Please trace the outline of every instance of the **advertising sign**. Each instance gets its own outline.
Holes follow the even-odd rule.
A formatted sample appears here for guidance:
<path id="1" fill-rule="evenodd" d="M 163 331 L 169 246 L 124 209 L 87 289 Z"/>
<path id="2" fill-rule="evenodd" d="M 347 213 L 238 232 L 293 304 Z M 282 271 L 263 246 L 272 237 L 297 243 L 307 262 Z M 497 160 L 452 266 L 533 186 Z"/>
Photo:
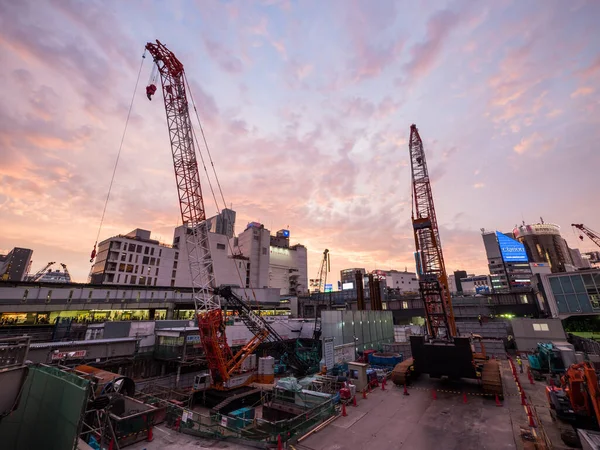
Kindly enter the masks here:
<path id="1" fill-rule="evenodd" d="M 527 252 L 526 254 L 525 247 L 521 243 L 513 239 L 508 237 L 501 233 L 497 231 L 496 234 L 502 257 L 505 262 L 528 262 Z"/>
<path id="2" fill-rule="evenodd" d="M 354 283 L 352 282 L 346 282 L 342 284 L 342 290 L 349 290 L 354 288 Z"/>
<path id="3" fill-rule="evenodd" d="M 331 284 L 325 284 L 324 291 L 325 292 L 332 292 L 333 288 L 333 285 Z"/>
<path id="4" fill-rule="evenodd" d="M 80 351 L 62 352 L 52 353 L 52 361 L 67 359 L 80 359 L 86 356 L 86 350 L 78 350 Z"/>

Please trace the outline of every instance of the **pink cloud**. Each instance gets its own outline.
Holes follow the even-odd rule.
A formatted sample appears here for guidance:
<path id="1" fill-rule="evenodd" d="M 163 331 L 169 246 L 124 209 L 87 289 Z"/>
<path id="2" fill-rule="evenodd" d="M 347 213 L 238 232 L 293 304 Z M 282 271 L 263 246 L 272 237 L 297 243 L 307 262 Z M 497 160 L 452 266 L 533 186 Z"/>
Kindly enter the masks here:
<path id="1" fill-rule="evenodd" d="M 575 91 L 570 94 L 570 97 L 573 98 L 584 97 L 589 95 L 595 92 L 595 89 L 591 87 L 587 86 L 585 87 L 581 87 L 579 88 Z"/>
<path id="2" fill-rule="evenodd" d="M 425 41 L 416 44 L 410 49 L 411 59 L 405 66 L 407 79 L 412 79 L 424 76 L 433 68 L 445 42 L 453 30 L 460 23 L 460 16 L 452 11 L 446 10 L 434 14 L 428 21 Z"/>
<path id="3" fill-rule="evenodd" d="M 221 44 L 213 40 L 206 38 L 203 39 L 205 48 L 212 59 L 219 64 L 222 69 L 228 73 L 237 74 L 243 72 L 243 65 L 239 58 L 233 55 L 232 52 Z"/>

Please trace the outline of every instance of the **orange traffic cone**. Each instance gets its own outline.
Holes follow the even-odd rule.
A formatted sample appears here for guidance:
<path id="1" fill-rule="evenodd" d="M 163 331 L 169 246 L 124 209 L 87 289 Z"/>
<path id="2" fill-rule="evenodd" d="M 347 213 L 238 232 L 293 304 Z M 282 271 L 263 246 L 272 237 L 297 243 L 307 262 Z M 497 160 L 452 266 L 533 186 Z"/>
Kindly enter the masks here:
<path id="1" fill-rule="evenodd" d="M 463 392 L 463 403 L 466 403 L 464 404 L 468 403 L 467 396 L 466 392 Z"/>
<path id="2" fill-rule="evenodd" d="M 498 394 L 496 394 L 495 397 L 496 406 L 501 407 L 502 405 L 502 403 L 500 402 Z"/>
<path id="3" fill-rule="evenodd" d="M 356 407 L 357 407 L 357 403 L 356 396 L 354 396 L 353 399 L 353 406 Z"/>
<path id="4" fill-rule="evenodd" d="M 151 427 L 149 427 L 147 435 L 147 441 L 150 442 L 153 440 L 153 428 Z"/>
<path id="5" fill-rule="evenodd" d="M 409 396 L 409 392 L 408 392 L 406 384 L 404 384 L 404 388 L 403 395 L 407 396 L 408 394 Z"/>
<path id="6" fill-rule="evenodd" d="M 381 386 L 381 390 L 385 390 L 385 377 L 382 381 Z"/>
<path id="7" fill-rule="evenodd" d="M 281 435 L 278 435 L 277 440 L 277 450 L 283 450 L 283 446 L 282 442 Z"/>
<path id="8" fill-rule="evenodd" d="M 363 392 L 363 399 L 367 399 L 366 389 L 363 389 L 362 394 Z"/>
<path id="9" fill-rule="evenodd" d="M 342 403 L 342 416 L 345 417 L 347 416 L 346 407 L 344 403 Z"/>
<path id="10" fill-rule="evenodd" d="M 435 389 L 432 389 L 432 398 L 433 400 L 437 400 L 437 393 Z"/>
<path id="11" fill-rule="evenodd" d="M 110 443 L 109 444 L 108 450 L 113 450 L 114 448 L 114 439 L 111 439 Z"/>
<path id="12" fill-rule="evenodd" d="M 533 415 L 531 411 L 531 409 L 528 405 L 527 410 L 529 422 L 529 426 L 535 428 L 536 426 L 535 422 L 533 418 Z"/>

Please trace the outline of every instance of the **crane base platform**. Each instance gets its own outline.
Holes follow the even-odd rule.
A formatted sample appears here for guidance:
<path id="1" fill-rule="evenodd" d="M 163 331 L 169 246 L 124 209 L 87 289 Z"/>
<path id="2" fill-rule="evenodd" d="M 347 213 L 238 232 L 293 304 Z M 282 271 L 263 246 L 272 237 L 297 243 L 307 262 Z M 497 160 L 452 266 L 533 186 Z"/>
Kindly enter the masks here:
<path id="1" fill-rule="evenodd" d="M 452 342 L 443 340 L 433 340 L 426 342 L 424 336 L 410 336 L 411 349 L 414 360 L 414 371 L 418 374 L 427 374 L 433 378 L 447 377 L 452 379 L 469 378 L 477 378 L 476 370 L 473 364 L 473 355 L 469 337 L 455 337 Z"/>

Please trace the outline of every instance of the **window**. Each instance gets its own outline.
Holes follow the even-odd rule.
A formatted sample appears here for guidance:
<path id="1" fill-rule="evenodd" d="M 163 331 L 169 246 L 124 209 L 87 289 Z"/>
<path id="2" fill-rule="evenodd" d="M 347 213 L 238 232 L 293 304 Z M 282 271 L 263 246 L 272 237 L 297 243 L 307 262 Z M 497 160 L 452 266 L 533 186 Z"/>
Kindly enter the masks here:
<path id="1" fill-rule="evenodd" d="M 139 268 L 137 264 L 135 267 L 134 273 L 135 271 L 136 275 L 138 272 L 138 268 Z"/>
<path id="2" fill-rule="evenodd" d="M 150 250 L 150 255 L 153 256 L 154 254 L 154 248 L 153 246 Z"/>
<path id="3" fill-rule="evenodd" d="M 172 273 L 172 278 L 175 278 L 176 276 L 176 270 L 173 270 Z"/>
<path id="4" fill-rule="evenodd" d="M 107 290 L 106 297 L 105 301 L 108 302 L 109 302 L 110 298 L 110 291 L 111 293 L 110 289 L 108 292 Z"/>
<path id="5" fill-rule="evenodd" d="M 73 297 L 74 291 L 72 290 L 70 290 L 68 298 L 67 303 L 71 303 Z"/>
<path id="6" fill-rule="evenodd" d="M 156 267 L 155 276 L 157 277 L 159 273 L 159 269 L 160 268 Z"/>
<path id="7" fill-rule="evenodd" d="M 133 275 L 132 275 L 130 279 L 130 284 L 135 284 L 137 279 L 137 276 Z"/>
<path id="8" fill-rule="evenodd" d="M 52 295 L 52 290 L 49 290 L 47 295 L 46 302 L 46 303 L 50 303 Z"/>
<path id="9" fill-rule="evenodd" d="M 132 273 L 134 269 L 134 266 L 131 264 L 127 264 L 125 268 L 125 271 L 128 273 Z"/>
<path id="10" fill-rule="evenodd" d="M 260 240 L 258 235 L 254 235 L 254 240 L 259 241 Z"/>
<path id="11" fill-rule="evenodd" d="M 148 264 L 152 265 L 155 265 L 156 261 L 156 260 L 153 256 L 151 259 L 150 257 L 150 263 Z"/>
<path id="12" fill-rule="evenodd" d="M 146 277 L 142 276 L 141 277 L 140 275 L 138 284 L 141 285 L 145 285 L 146 281 Z"/>
<path id="13" fill-rule="evenodd" d="M 264 246 L 262 249 L 262 253 L 263 255 L 267 255 L 267 250 Z"/>
<path id="14" fill-rule="evenodd" d="M 127 284 L 129 275 L 125 275 L 124 282 L 126 284 Z"/>
<path id="15" fill-rule="evenodd" d="M 149 254 L 150 250 L 151 249 L 147 246 L 145 246 L 144 249 L 144 254 L 147 255 Z"/>
<path id="16" fill-rule="evenodd" d="M 175 252 L 175 256 L 174 259 L 177 260 L 178 260 L 179 252 Z"/>
<path id="17" fill-rule="evenodd" d="M 161 257 L 162 255 L 162 249 L 159 249 L 159 253 L 158 256 Z"/>
<path id="18" fill-rule="evenodd" d="M 126 253 L 123 253 L 121 256 L 121 261 L 125 262 L 126 260 Z"/>
<path id="19" fill-rule="evenodd" d="M 136 248 L 135 244 L 129 244 L 128 249 L 131 252 L 135 252 L 135 246 Z"/>
<path id="20" fill-rule="evenodd" d="M 91 301 L 93 293 L 93 290 L 90 290 L 88 296 L 88 302 Z"/>
<path id="21" fill-rule="evenodd" d="M 175 285 L 175 280 L 172 279 L 170 285 L 172 287 L 176 286 Z"/>
<path id="22" fill-rule="evenodd" d="M 139 261 L 139 255 L 136 255 L 135 260 L 136 265 Z"/>
<path id="23" fill-rule="evenodd" d="M 157 278 L 154 278 L 153 285 L 156 286 L 157 282 Z"/>
<path id="24" fill-rule="evenodd" d="M 131 264 L 132 260 L 133 256 L 134 255 L 130 254 L 129 255 L 128 263 L 129 261 Z"/>
<path id="25" fill-rule="evenodd" d="M 149 277 L 148 276 L 146 285 L 149 286 L 151 285 L 152 279 L 153 278 Z M 152 294 L 153 297 L 154 293 L 154 291 Z"/>
<path id="26" fill-rule="evenodd" d="M 119 271 L 123 272 L 124 270 L 125 272 L 126 264 L 122 263 L 120 264 L 119 265 Z"/>
<path id="27" fill-rule="evenodd" d="M 177 269 L 178 265 L 178 262 L 176 261 L 174 261 L 173 265 L 173 269 Z"/>
<path id="28" fill-rule="evenodd" d="M 143 265 L 141 268 L 140 274 L 143 275 L 145 272 L 145 268 Z"/>
<path id="29" fill-rule="evenodd" d="M 119 283 L 120 282 L 120 278 L 121 274 L 118 274 L 117 277 L 117 281 L 115 282 Z"/>
<path id="30" fill-rule="evenodd" d="M 217 243 L 217 249 L 223 250 L 227 249 L 226 248 L 225 244 Z"/>
<path id="31" fill-rule="evenodd" d="M 402 309 L 408 309 L 408 303 L 407 301 L 403 301 L 402 304 Z"/>
<path id="32" fill-rule="evenodd" d="M 549 331 L 549 329 L 548 324 L 533 324 L 533 327 L 534 331 Z"/>
<path id="33" fill-rule="evenodd" d="M 142 264 L 146 265 L 149 264 L 150 260 L 151 259 L 147 256 L 144 256 L 142 259 Z"/>
<path id="34" fill-rule="evenodd" d="M 160 266 L 160 259 L 157 259 L 156 265 Z"/>
<path id="35" fill-rule="evenodd" d="M 136 252 L 137 253 L 142 253 L 142 247 L 141 245 L 137 245 Z"/>

